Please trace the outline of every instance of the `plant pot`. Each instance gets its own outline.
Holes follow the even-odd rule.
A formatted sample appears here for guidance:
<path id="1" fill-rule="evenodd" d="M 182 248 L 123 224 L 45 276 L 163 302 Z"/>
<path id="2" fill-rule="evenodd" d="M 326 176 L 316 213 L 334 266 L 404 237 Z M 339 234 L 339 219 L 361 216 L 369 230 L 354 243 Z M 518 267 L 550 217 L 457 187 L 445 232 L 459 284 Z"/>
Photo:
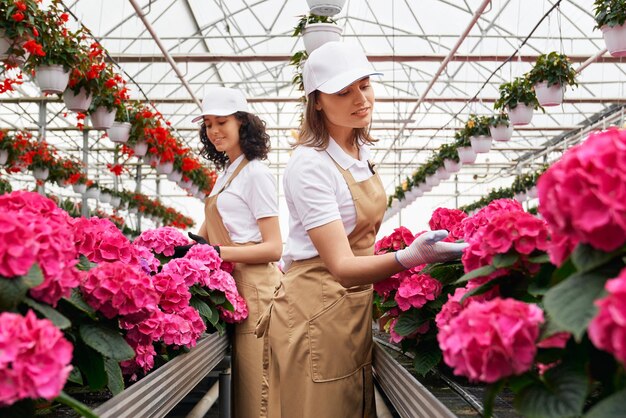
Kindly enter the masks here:
<path id="1" fill-rule="evenodd" d="M 174 170 L 166 176 L 171 181 L 175 182 L 179 182 L 182 178 L 182 174 L 181 172 L 177 170 Z"/>
<path id="2" fill-rule="evenodd" d="M 499 125 L 495 127 L 490 125 L 490 132 L 491 136 L 494 141 L 503 142 L 509 141 L 511 139 L 513 131 L 513 126 Z"/>
<path id="3" fill-rule="evenodd" d="M 532 187 L 526 191 L 527 198 L 529 199 L 533 199 L 538 197 L 538 191 L 536 186 L 534 186 Z"/>
<path id="4" fill-rule="evenodd" d="M 30 54 L 28 51 L 24 51 L 24 56 L 19 56 L 9 53 L 10 48 L 18 44 L 22 49 L 23 40 L 22 38 L 14 39 L 8 38 L 4 36 L 4 30 L 0 30 L 0 60 L 5 61 L 12 65 L 22 65 L 26 60 Z"/>
<path id="5" fill-rule="evenodd" d="M 518 103 L 518 104 L 514 109 L 508 108 L 507 111 L 510 122 L 513 126 L 524 125 L 529 124 L 532 119 L 534 110 L 533 108 L 522 103 Z"/>
<path id="6" fill-rule="evenodd" d="M 527 197 L 526 193 L 522 192 L 518 193 L 515 193 L 514 195 L 514 199 L 518 201 L 519 203 L 523 203 L 527 198 Z"/>
<path id="7" fill-rule="evenodd" d="M 128 209 L 129 213 L 133 214 L 137 214 L 138 212 L 138 211 L 137 207 L 132 207 Z"/>
<path id="8" fill-rule="evenodd" d="M 48 178 L 49 174 L 49 170 L 46 166 L 45 168 L 33 168 L 33 176 L 38 180 L 45 180 Z"/>
<path id="9" fill-rule="evenodd" d="M 436 172 L 435 175 L 441 180 L 446 180 L 450 178 L 452 174 L 446 171 L 445 167 L 439 167 Z"/>
<path id="10" fill-rule="evenodd" d="M 491 150 L 492 139 L 490 136 L 482 135 L 477 136 L 472 136 L 470 139 L 471 144 L 471 148 L 473 149 L 476 154 L 483 153 L 487 153 Z"/>
<path id="11" fill-rule="evenodd" d="M 193 183 L 192 182 L 191 180 L 184 181 L 181 179 L 182 180 L 178 183 L 181 188 L 185 189 L 189 189 Z"/>
<path id="12" fill-rule="evenodd" d="M 86 184 L 82 183 L 76 183 L 72 185 L 73 190 L 75 193 L 79 193 L 81 194 L 85 193 L 87 188 Z"/>
<path id="13" fill-rule="evenodd" d="M 200 191 L 197 193 L 196 193 L 195 197 L 201 200 L 204 200 L 206 196 L 206 194 L 204 192 Z"/>
<path id="14" fill-rule="evenodd" d="M 166 162 L 164 163 L 157 163 L 156 168 L 156 172 L 159 174 L 168 174 L 172 172 L 173 170 L 173 162 Z"/>
<path id="15" fill-rule="evenodd" d="M 102 130 L 110 128 L 113 124 L 115 119 L 115 109 L 110 111 L 104 106 L 98 106 L 95 111 L 90 114 L 91 124 L 92 128 L 97 129 L 102 129 Z"/>
<path id="16" fill-rule="evenodd" d="M 69 71 L 66 71 L 62 65 L 41 65 L 35 69 L 35 80 L 42 93 L 54 94 L 52 93 L 61 93 L 65 91 L 69 81 Z"/>
<path id="17" fill-rule="evenodd" d="M 9 154 L 7 150 L 0 150 L 0 165 L 4 165 L 6 164 L 8 160 Z"/>
<path id="18" fill-rule="evenodd" d="M 146 142 L 142 141 L 141 142 L 137 142 L 133 147 L 134 152 L 136 156 L 141 157 L 145 156 L 147 152 L 148 148 L 148 144 Z"/>
<path id="19" fill-rule="evenodd" d="M 121 202 L 121 197 L 117 196 L 112 196 L 111 199 L 110 204 L 115 207 L 119 207 Z"/>
<path id="20" fill-rule="evenodd" d="M 565 88 L 560 84 L 555 84 L 549 87 L 547 86 L 547 82 L 545 81 L 534 85 L 535 94 L 540 105 L 545 107 L 552 106 L 557 106 L 563 103 L 564 92 Z"/>
<path id="21" fill-rule="evenodd" d="M 433 186 L 427 183 L 429 182 L 426 181 L 422 183 L 421 182 L 419 186 L 421 191 L 425 193 L 427 192 L 430 192 L 432 190 Z"/>
<path id="22" fill-rule="evenodd" d="M 426 177 L 425 181 L 427 185 L 431 187 L 431 191 L 432 189 L 432 187 L 438 186 L 441 180 L 434 174 L 427 177 Z"/>
<path id="23" fill-rule="evenodd" d="M 192 184 L 189 188 L 189 190 L 188 190 L 191 195 L 195 195 L 199 190 L 199 186 L 195 184 Z"/>
<path id="24" fill-rule="evenodd" d="M 99 195 L 100 195 L 100 191 L 99 189 L 94 187 L 95 188 L 91 188 L 87 189 L 84 195 L 85 198 L 89 198 L 98 199 Z"/>
<path id="25" fill-rule="evenodd" d="M 309 54 L 320 46 L 331 41 L 339 41 L 341 38 L 342 28 L 335 24 L 329 23 L 314 23 L 306 26 L 302 32 L 302 35 L 306 51 Z"/>
<path id="26" fill-rule="evenodd" d="M 619 57 L 626 56 L 626 25 L 622 25 L 610 27 L 608 25 L 604 25 L 601 29 L 608 50 L 611 55 L 615 57 Z"/>
<path id="27" fill-rule="evenodd" d="M 458 152 L 460 162 L 464 164 L 472 164 L 476 161 L 477 155 L 472 148 L 472 147 L 467 146 L 469 147 L 458 147 L 457 150 L 457 154 Z"/>
<path id="28" fill-rule="evenodd" d="M 110 203 L 112 198 L 112 196 L 110 193 L 106 192 L 101 192 L 99 196 L 99 199 L 101 203 Z"/>
<path id="29" fill-rule="evenodd" d="M 120 122 L 114 121 L 111 127 L 107 129 L 107 133 L 111 141 L 117 143 L 122 143 L 120 144 L 126 143 L 129 137 L 130 132 L 131 128 L 131 124 L 128 122 Z"/>
<path id="30" fill-rule="evenodd" d="M 320 16 L 333 16 L 341 12 L 346 0 L 307 0 L 308 5 L 311 13 Z"/>
<path id="31" fill-rule="evenodd" d="M 457 162 L 451 159 L 444 159 L 443 163 L 445 168 L 448 173 L 455 173 L 459 172 L 462 166 L 462 162 Z"/>
<path id="32" fill-rule="evenodd" d="M 63 95 L 63 100 L 67 109 L 71 111 L 78 112 L 85 112 L 88 110 L 93 98 L 93 96 L 87 93 L 84 88 L 81 88 L 78 94 L 75 94 L 71 89 L 66 89 Z"/>

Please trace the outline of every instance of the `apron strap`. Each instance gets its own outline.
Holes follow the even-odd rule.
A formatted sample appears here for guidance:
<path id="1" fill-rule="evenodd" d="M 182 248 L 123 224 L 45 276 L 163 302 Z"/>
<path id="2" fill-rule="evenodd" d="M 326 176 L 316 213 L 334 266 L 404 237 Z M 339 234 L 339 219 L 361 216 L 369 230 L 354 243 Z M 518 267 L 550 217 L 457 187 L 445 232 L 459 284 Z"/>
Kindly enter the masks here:
<path id="1" fill-rule="evenodd" d="M 231 183 L 235 178 L 243 169 L 249 162 L 245 157 L 244 157 L 243 161 L 238 166 L 230 177 L 216 195 L 222 193 Z"/>

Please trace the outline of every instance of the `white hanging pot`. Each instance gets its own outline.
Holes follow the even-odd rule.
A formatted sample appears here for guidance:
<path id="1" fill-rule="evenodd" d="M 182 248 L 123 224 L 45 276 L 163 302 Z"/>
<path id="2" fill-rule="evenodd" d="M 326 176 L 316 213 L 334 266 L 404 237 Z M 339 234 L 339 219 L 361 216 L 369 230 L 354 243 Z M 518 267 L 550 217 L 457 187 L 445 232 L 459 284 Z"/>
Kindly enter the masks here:
<path id="1" fill-rule="evenodd" d="M 106 192 L 101 192 L 99 196 L 99 199 L 101 203 L 110 203 L 112 198 L 112 196 L 110 193 Z"/>
<path id="2" fill-rule="evenodd" d="M 113 124 L 115 119 L 116 109 L 109 110 L 104 106 L 98 106 L 90 115 L 91 120 L 91 124 L 94 129 L 106 129 L 110 128 Z"/>
<path id="3" fill-rule="evenodd" d="M 518 103 L 518 104 L 514 109 L 508 108 L 507 110 L 508 116 L 511 124 L 515 126 L 529 124 L 532 119 L 534 110 L 533 108 L 522 103 Z"/>
<path id="4" fill-rule="evenodd" d="M 331 23 L 313 23 L 306 26 L 302 32 L 302 35 L 306 51 L 309 54 L 320 46 L 328 42 L 335 41 L 339 41 L 341 38 L 342 28 L 335 24 Z"/>
<path id="5" fill-rule="evenodd" d="M 622 25 L 610 27 L 608 25 L 604 25 L 601 29 L 604 39 L 605 43 L 610 54 L 615 57 L 619 57 L 626 56 L 626 25 Z"/>
<path id="6" fill-rule="evenodd" d="M 476 154 L 483 153 L 487 153 L 491 150 L 492 139 L 490 136 L 482 135 L 474 136 L 470 137 L 470 142 L 472 148 Z"/>
<path id="7" fill-rule="evenodd" d="M 136 207 L 132 207 L 128 209 L 129 213 L 134 214 L 138 213 L 138 209 Z"/>
<path id="8" fill-rule="evenodd" d="M 67 109 L 71 111 L 78 112 L 85 112 L 88 110 L 93 98 L 93 96 L 87 93 L 84 88 L 81 88 L 78 94 L 75 94 L 71 89 L 66 89 L 63 95 L 63 100 Z"/>
<path id="9" fill-rule="evenodd" d="M 189 188 L 189 190 L 188 190 L 191 195 L 195 195 L 199 190 L 199 186 L 195 184 L 192 184 Z"/>
<path id="10" fill-rule="evenodd" d="M 439 185 L 439 184 L 441 180 L 434 174 L 427 177 L 426 177 L 425 181 L 427 185 L 431 187 L 431 188 L 436 186 Z"/>
<path id="11" fill-rule="evenodd" d="M 8 160 L 9 154 L 7 150 L 0 150 L 0 165 L 4 165 L 6 164 Z"/>
<path id="12" fill-rule="evenodd" d="M 46 166 L 45 168 L 34 168 L 33 170 L 33 174 L 36 180 L 45 180 L 48 178 L 49 174 L 49 170 Z"/>
<path id="13" fill-rule="evenodd" d="M 182 174 L 181 172 L 177 170 L 174 170 L 166 176 L 171 181 L 175 182 L 179 182 L 182 178 Z"/>
<path id="14" fill-rule="evenodd" d="M 114 121 L 111 127 L 107 129 L 107 133 L 111 141 L 118 143 L 126 143 L 129 137 L 130 132 L 131 128 L 131 124 L 128 122 L 122 122 Z"/>
<path id="15" fill-rule="evenodd" d="M 66 71 L 62 65 L 40 65 L 35 70 L 35 80 L 37 84 L 42 92 L 51 94 L 64 92 L 69 82 L 69 71 Z"/>
<path id="16" fill-rule="evenodd" d="M 112 196 L 110 201 L 111 205 L 115 207 L 119 207 L 121 202 L 121 197 L 117 196 Z"/>
<path id="17" fill-rule="evenodd" d="M 86 188 L 87 188 L 86 184 L 82 183 L 76 183 L 72 185 L 73 190 L 75 193 L 79 193 L 82 194 L 86 192 Z"/>
<path id="18" fill-rule="evenodd" d="M 460 162 L 464 164 L 472 164 L 476 161 L 477 155 L 474 151 L 471 146 L 467 146 L 469 147 L 459 147 L 457 148 L 457 152 L 459 156 Z"/>
<path id="19" fill-rule="evenodd" d="M 425 194 L 425 192 L 429 192 L 432 190 L 433 186 L 428 184 L 428 183 L 427 179 L 425 182 L 421 183 L 420 184 L 420 188 Z"/>
<path id="20" fill-rule="evenodd" d="M 519 203 L 523 203 L 526 199 L 527 198 L 526 193 L 522 192 L 518 193 L 515 193 L 514 195 L 514 199 L 518 201 Z"/>
<path id="21" fill-rule="evenodd" d="M 173 170 L 173 162 L 166 162 L 164 163 L 157 163 L 156 168 L 156 172 L 159 174 L 168 174 L 172 172 Z"/>
<path id="22" fill-rule="evenodd" d="M 146 155 L 148 149 L 148 145 L 145 141 L 140 141 L 135 144 L 133 148 L 135 155 L 139 157 L 142 157 Z"/>
<path id="23" fill-rule="evenodd" d="M 320 16 L 333 16 L 341 12 L 346 0 L 307 0 L 308 5 L 311 13 Z"/>
<path id="24" fill-rule="evenodd" d="M 85 191 L 84 196 L 85 198 L 89 198 L 98 199 L 98 198 L 100 194 L 100 190 L 99 189 L 94 187 L 95 188 L 90 188 Z"/>
<path id="25" fill-rule="evenodd" d="M 441 180 L 446 180 L 450 178 L 452 174 L 446 171 L 445 167 L 439 167 L 437 170 L 435 175 Z"/>
<path id="26" fill-rule="evenodd" d="M 545 107 L 550 106 L 557 106 L 562 104 L 564 96 L 564 87 L 560 84 L 555 84 L 549 87 L 547 85 L 547 81 L 543 81 L 534 85 L 534 89 L 536 94 L 537 99 L 540 105 Z"/>
<path id="27" fill-rule="evenodd" d="M 206 196 L 206 194 L 204 192 L 200 191 L 194 196 L 197 198 L 201 200 L 204 200 Z"/>
<path id="28" fill-rule="evenodd" d="M 513 126 L 499 125 L 495 127 L 490 125 L 490 132 L 491 136 L 494 141 L 503 142 L 509 141 L 511 139 L 513 131 Z"/>
<path id="29" fill-rule="evenodd" d="M 526 194 L 528 199 L 532 199 L 537 198 L 538 194 L 537 188 L 536 186 L 532 186 L 531 188 L 526 191 Z"/>
<path id="30" fill-rule="evenodd" d="M 444 159 L 443 163 L 445 168 L 448 173 L 456 173 L 460 171 L 462 164 L 461 162 L 457 162 L 451 159 Z"/>
<path id="31" fill-rule="evenodd" d="M 9 53 L 9 50 L 17 45 L 21 48 L 24 41 L 23 38 L 13 39 L 4 36 L 4 30 L 0 30 L 0 61 L 6 61 L 12 65 L 19 65 L 23 64 L 30 55 L 29 51 L 23 51 L 23 56 L 19 56 Z"/>
<path id="32" fill-rule="evenodd" d="M 189 189 L 191 187 L 192 183 L 192 181 L 190 180 L 184 181 L 181 179 L 180 183 L 179 181 L 179 186 L 184 189 Z"/>

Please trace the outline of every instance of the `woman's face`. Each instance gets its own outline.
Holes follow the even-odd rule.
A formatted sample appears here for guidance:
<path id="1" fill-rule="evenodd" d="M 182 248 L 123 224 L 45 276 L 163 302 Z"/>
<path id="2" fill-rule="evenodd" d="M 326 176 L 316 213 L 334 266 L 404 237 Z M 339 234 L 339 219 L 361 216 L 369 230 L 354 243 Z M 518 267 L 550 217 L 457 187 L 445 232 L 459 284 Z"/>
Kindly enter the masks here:
<path id="1" fill-rule="evenodd" d="M 370 78 L 366 77 L 353 83 L 336 93 L 328 94 L 320 92 L 317 99 L 316 108 L 318 111 L 322 110 L 328 122 L 337 126 L 349 128 L 365 128 L 371 123 L 372 117 L 373 107 L 375 99 L 373 90 L 370 83 Z"/>
<path id="2" fill-rule="evenodd" d="M 239 130 L 241 123 L 234 115 L 222 116 L 205 115 L 203 118 L 206 129 L 207 136 L 218 152 L 225 152 L 229 154 L 234 150 L 240 149 L 239 136 Z"/>

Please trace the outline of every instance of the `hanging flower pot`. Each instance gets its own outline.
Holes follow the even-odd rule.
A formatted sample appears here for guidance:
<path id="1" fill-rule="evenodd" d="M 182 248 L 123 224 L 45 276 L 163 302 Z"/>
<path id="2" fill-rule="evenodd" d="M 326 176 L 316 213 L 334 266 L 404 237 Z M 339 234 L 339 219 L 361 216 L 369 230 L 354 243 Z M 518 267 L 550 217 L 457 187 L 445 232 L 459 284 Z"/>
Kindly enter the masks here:
<path id="1" fill-rule="evenodd" d="M 108 129 L 113 125 L 115 117 L 116 111 L 115 109 L 110 111 L 104 106 L 98 106 L 90 115 L 91 120 L 91 124 L 94 129 Z"/>
<path id="2" fill-rule="evenodd" d="M 428 182 L 426 181 L 422 183 L 421 182 L 419 186 L 421 191 L 425 193 L 425 192 L 429 192 L 432 190 L 433 186 L 428 184 Z"/>
<path id="3" fill-rule="evenodd" d="M 73 190 L 75 193 L 79 193 L 81 194 L 85 193 L 87 188 L 86 184 L 82 183 L 76 183 L 72 185 Z"/>
<path id="4" fill-rule="evenodd" d="M 45 180 L 48 178 L 49 174 L 49 169 L 46 167 L 42 168 L 33 168 L 33 174 L 36 180 Z"/>
<path id="5" fill-rule="evenodd" d="M 626 56 L 626 25 L 622 25 L 610 26 L 606 25 L 602 26 L 601 29 L 605 43 L 610 54 L 615 57 L 621 57 Z"/>
<path id="6" fill-rule="evenodd" d="M 5 61 L 12 65 L 22 65 L 30 55 L 29 51 L 24 51 L 23 56 L 14 55 L 9 52 L 12 47 L 14 48 L 18 45 L 21 50 L 23 41 L 22 39 L 12 39 L 4 36 L 4 30 L 0 30 L 0 60 Z"/>
<path id="7" fill-rule="evenodd" d="M 528 199 L 532 199 L 537 198 L 538 194 L 538 191 L 536 186 L 534 186 L 527 190 L 526 194 Z"/>
<path id="8" fill-rule="evenodd" d="M 490 132 L 491 136 L 494 141 L 503 142 L 509 141 L 511 139 L 513 131 L 513 127 L 505 125 L 499 125 L 497 126 L 490 126 Z"/>
<path id="9" fill-rule="evenodd" d="M 99 199 L 101 203 L 110 203 L 112 198 L 112 196 L 110 193 L 106 192 L 101 192 L 99 196 Z"/>
<path id="10" fill-rule="evenodd" d="M 201 200 L 204 200 L 206 196 L 206 194 L 204 192 L 200 191 L 197 193 L 196 193 L 195 197 Z"/>
<path id="11" fill-rule="evenodd" d="M 560 84 L 555 84 L 549 87 L 548 88 L 547 81 L 543 81 L 534 85 L 536 96 L 538 101 L 541 106 L 556 106 L 562 104 L 564 96 L 564 87 Z"/>
<path id="12" fill-rule="evenodd" d="M 433 187 L 438 186 L 441 180 L 434 174 L 427 177 L 426 177 L 425 181 L 428 186 Z"/>
<path id="13" fill-rule="evenodd" d="M 98 199 L 99 195 L 100 195 L 100 191 L 98 188 L 95 187 L 87 189 L 84 195 L 85 198 L 89 198 Z"/>
<path id="14" fill-rule="evenodd" d="M 333 23 L 314 23 L 306 26 L 302 32 L 302 35 L 306 51 L 309 54 L 320 46 L 328 42 L 341 40 L 342 28 Z"/>
<path id="15" fill-rule="evenodd" d="M 456 173 L 460 171 L 462 164 L 461 162 L 457 162 L 451 159 L 444 159 L 443 163 L 446 171 L 449 173 Z"/>
<path id="16" fill-rule="evenodd" d="M 199 190 L 199 186 L 195 184 L 192 184 L 189 188 L 189 190 L 188 190 L 191 195 L 195 195 Z"/>
<path id="17" fill-rule="evenodd" d="M 470 137 L 471 147 L 476 154 L 481 153 L 488 153 L 490 150 L 492 142 L 492 137 L 484 135 Z"/>
<path id="18" fill-rule="evenodd" d="M 307 0 L 308 5 L 310 10 L 310 13 L 321 16 L 332 16 L 340 13 L 344 5 L 346 0 Z"/>
<path id="19" fill-rule="evenodd" d="M 68 110 L 76 112 L 86 112 L 89 108 L 92 101 L 93 96 L 87 93 L 84 88 L 81 88 L 78 94 L 75 94 L 71 89 L 66 89 L 63 95 L 63 100 Z"/>
<path id="20" fill-rule="evenodd" d="M 126 143 L 129 137 L 130 131 L 132 125 L 128 122 L 119 122 L 115 121 L 110 128 L 107 129 L 107 133 L 111 141 L 118 143 Z"/>
<path id="21" fill-rule="evenodd" d="M 173 170 L 173 162 L 166 162 L 164 163 L 157 163 L 156 168 L 156 172 L 159 174 L 168 174 L 172 172 Z"/>
<path id="22" fill-rule="evenodd" d="M 518 201 L 519 203 L 523 203 L 527 198 L 527 197 L 526 193 L 522 192 L 520 192 L 514 194 L 514 199 Z"/>
<path id="23" fill-rule="evenodd" d="M 519 103 L 513 108 L 508 108 L 507 110 L 510 121 L 512 125 L 516 126 L 529 124 L 532 119 L 534 111 L 532 107 L 528 106 L 523 103 Z"/>
<path id="24" fill-rule="evenodd" d="M 4 165 L 7 163 L 9 155 L 8 150 L 0 150 L 0 165 Z"/>
<path id="25" fill-rule="evenodd" d="M 110 201 L 111 205 L 115 207 L 119 207 L 121 202 L 121 197 L 117 196 L 112 196 Z"/>
<path id="26" fill-rule="evenodd" d="M 179 182 L 182 178 L 182 174 L 180 171 L 174 170 L 166 176 L 171 181 L 175 182 Z"/>
<path id="27" fill-rule="evenodd" d="M 476 161 L 477 155 L 472 148 L 473 147 L 458 147 L 457 150 L 459 157 L 460 162 L 464 164 L 472 164 Z"/>
<path id="28" fill-rule="evenodd" d="M 62 65 L 40 65 L 35 70 L 35 80 L 41 91 L 48 94 L 61 93 L 65 91 L 69 81 L 69 71 L 66 71 Z"/>
<path id="29" fill-rule="evenodd" d="M 140 141 L 135 144 L 133 148 L 135 155 L 139 157 L 142 157 L 146 155 L 148 148 L 148 144 L 144 141 Z"/>
<path id="30" fill-rule="evenodd" d="M 450 178 L 451 177 L 451 173 L 448 172 L 445 167 L 439 167 L 436 172 L 435 175 L 441 180 L 446 180 Z"/>

